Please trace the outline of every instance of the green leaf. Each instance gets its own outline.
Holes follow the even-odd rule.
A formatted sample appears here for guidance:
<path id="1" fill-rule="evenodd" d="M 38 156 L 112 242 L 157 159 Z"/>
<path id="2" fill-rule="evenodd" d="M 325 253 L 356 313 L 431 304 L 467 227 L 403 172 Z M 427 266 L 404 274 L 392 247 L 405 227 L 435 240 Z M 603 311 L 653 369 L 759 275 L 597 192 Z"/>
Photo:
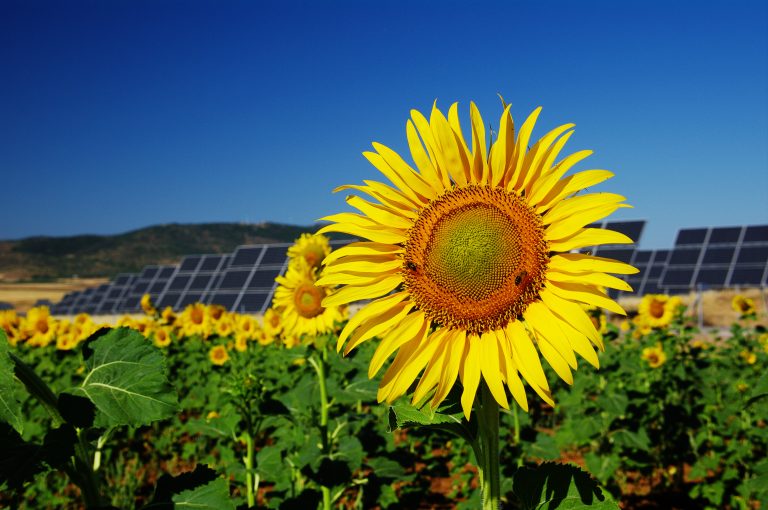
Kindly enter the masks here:
<path id="1" fill-rule="evenodd" d="M 434 410 L 426 403 L 420 407 L 415 406 L 406 401 L 402 401 L 390 406 L 388 416 L 389 432 L 402 428 L 418 426 L 423 426 L 447 430 L 470 441 L 473 440 L 469 431 L 465 426 L 463 414 L 457 405 L 449 404 Z"/>
<path id="2" fill-rule="evenodd" d="M 385 457 L 374 457 L 365 462 L 372 470 L 372 471 L 378 478 L 387 479 L 399 480 L 405 477 L 406 474 L 405 469 L 400 463 Z"/>
<path id="3" fill-rule="evenodd" d="M 14 376 L 14 363 L 8 354 L 9 346 L 5 332 L 1 327 L 0 330 L 0 419 L 11 425 L 17 432 L 22 433 L 23 429 L 23 422 L 21 412 L 21 404 L 18 398 L 19 393 L 22 389 L 22 386 Z"/>
<path id="4" fill-rule="evenodd" d="M 560 450 L 553 435 L 546 434 L 539 432 L 536 437 L 536 440 L 527 449 L 526 453 L 531 456 L 546 460 L 553 460 L 560 457 Z"/>
<path id="5" fill-rule="evenodd" d="M 173 496 L 174 509 L 217 510 L 235 510 L 235 505 L 230 499 L 228 482 L 224 479 L 219 478 L 205 485 L 193 489 L 187 490 Z"/>
<path id="6" fill-rule="evenodd" d="M 626 430 L 619 430 L 612 434 L 612 439 L 616 445 L 645 451 L 650 448 L 650 440 L 645 429 L 641 429 L 637 432 L 634 432 Z"/>
<path id="7" fill-rule="evenodd" d="M 520 506 L 523 510 L 571 510 L 585 508 L 592 508 L 596 510 L 619 510 L 618 506 L 607 491 L 602 490 L 594 479 L 586 472 L 573 464 L 561 464 L 546 462 L 534 469 L 524 467 L 517 470 L 513 478 L 513 494 L 519 500 Z"/>
<path id="8" fill-rule="evenodd" d="M 128 328 L 118 328 L 104 332 L 100 331 L 86 343 L 83 349 L 87 373 L 81 386 L 72 390 L 83 394 L 93 402 L 98 410 L 96 426 L 143 425 L 174 415 L 177 408 L 177 394 L 166 378 L 163 353 L 138 332 Z"/>
<path id="9" fill-rule="evenodd" d="M 619 468 L 621 464 L 620 460 L 617 456 L 608 454 L 600 455 L 590 452 L 584 455 L 585 464 L 590 473 L 603 483 L 605 483 L 611 479 Z"/>
<path id="10" fill-rule="evenodd" d="M 764 372 L 758 380 L 754 387 L 752 389 L 750 396 L 745 405 L 746 408 L 751 405 L 757 401 L 768 397 L 768 372 Z"/>
<path id="11" fill-rule="evenodd" d="M 614 417 L 618 417 L 625 414 L 629 401 L 628 397 L 624 393 L 616 392 L 604 393 L 598 399 L 598 407 L 609 413 Z"/>
<path id="12" fill-rule="evenodd" d="M 270 481 L 275 481 L 280 474 L 285 473 L 288 469 L 283 460 L 282 455 L 283 449 L 276 445 L 270 445 L 262 448 L 256 455 L 256 469 L 263 478 Z"/>

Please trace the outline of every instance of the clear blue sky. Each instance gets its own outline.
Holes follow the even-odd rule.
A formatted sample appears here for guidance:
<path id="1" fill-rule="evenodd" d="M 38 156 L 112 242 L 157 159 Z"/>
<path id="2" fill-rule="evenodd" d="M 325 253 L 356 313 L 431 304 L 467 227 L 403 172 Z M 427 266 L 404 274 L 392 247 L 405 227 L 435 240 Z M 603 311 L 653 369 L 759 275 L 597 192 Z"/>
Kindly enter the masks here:
<path id="1" fill-rule="evenodd" d="M 568 121 L 578 126 L 568 145 L 572 151 L 589 148 L 596 153 L 578 168 L 607 168 L 618 175 L 598 189 L 625 194 L 636 209 L 622 211 L 615 219 L 648 219 L 643 248 L 671 247 L 679 227 L 768 223 L 768 17 L 765 2 L 472 2 L 314 2 L 58 1 L 3 1 L 0 5 L 0 240 L 30 236 L 121 232 L 153 224 L 234 221 L 309 224 L 319 217 L 345 209 L 343 194 L 331 194 L 333 187 L 379 176 L 361 155 L 374 140 L 404 151 L 406 120 L 412 107 L 427 112 L 435 98 L 444 109 L 457 100 L 465 117 L 470 100 L 475 100 L 487 121 L 497 125 L 500 108 L 497 92 L 513 104 L 513 115 L 519 120 L 540 104 L 544 108 L 535 136 Z"/>

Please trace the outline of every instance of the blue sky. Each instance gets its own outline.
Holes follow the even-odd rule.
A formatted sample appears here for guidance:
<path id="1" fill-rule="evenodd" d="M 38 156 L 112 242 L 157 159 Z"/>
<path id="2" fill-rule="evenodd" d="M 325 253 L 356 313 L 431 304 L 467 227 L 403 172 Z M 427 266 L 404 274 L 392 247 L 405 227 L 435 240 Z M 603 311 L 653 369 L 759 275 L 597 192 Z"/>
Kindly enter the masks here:
<path id="1" fill-rule="evenodd" d="M 497 93 L 513 104 L 513 114 L 518 122 L 539 104 L 544 107 L 535 136 L 568 121 L 577 125 L 569 150 L 593 149 L 596 153 L 578 168 L 607 168 L 617 176 L 597 189 L 624 194 L 636 208 L 615 214 L 612 219 L 648 219 L 642 248 L 669 248 L 679 227 L 765 223 L 768 219 L 768 16 L 765 2 L 455 2 L 297 2 L 67 1 L 4 1 L 0 5 L 0 173 L 3 191 L 0 203 L 0 239 L 86 233 L 116 233 L 154 224 L 234 221 L 309 224 L 315 219 L 345 209 L 343 195 L 330 193 L 334 186 L 379 177 L 361 154 L 375 140 L 407 154 L 404 129 L 411 107 L 428 112 L 435 98 L 444 109 L 457 100 L 466 118 L 470 99 L 477 103 L 487 122 L 497 125 L 501 109 Z"/>

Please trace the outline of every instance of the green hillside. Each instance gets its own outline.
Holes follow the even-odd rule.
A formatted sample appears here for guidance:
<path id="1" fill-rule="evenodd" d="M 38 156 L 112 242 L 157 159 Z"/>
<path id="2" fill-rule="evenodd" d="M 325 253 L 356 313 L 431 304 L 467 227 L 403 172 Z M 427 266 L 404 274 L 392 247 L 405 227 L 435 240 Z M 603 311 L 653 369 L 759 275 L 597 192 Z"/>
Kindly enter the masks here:
<path id="1" fill-rule="evenodd" d="M 172 224 L 153 226 L 117 235 L 83 235 L 67 237 L 35 237 L 11 241 L 0 241 L 0 281 L 40 281 L 73 277 L 111 277 L 121 272 L 136 272 L 150 264 L 177 264 L 183 256 L 192 254 L 232 252 L 238 245 L 256 243 L 279 242 L 292 242 L 302 233 L 317 230 L 317 226 L 299 226 L 268 223 L 257 224 L 211 223 L 207 224 Z"/>

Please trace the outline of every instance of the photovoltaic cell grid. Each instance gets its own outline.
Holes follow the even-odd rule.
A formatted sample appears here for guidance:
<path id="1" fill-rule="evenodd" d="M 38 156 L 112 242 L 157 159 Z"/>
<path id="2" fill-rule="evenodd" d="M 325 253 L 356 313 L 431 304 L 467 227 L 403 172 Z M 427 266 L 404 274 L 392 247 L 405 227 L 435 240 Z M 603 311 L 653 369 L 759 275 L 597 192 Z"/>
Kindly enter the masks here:
<path id="1" fill-rule="evenodd" d="M 135 313 L 141 311 L 140 302 L 142 296 L 147 293 L 151 295 L 152 299 L 156 302 L 171 275 L 175 271 L 175 266 L 165 265 L 151 265 L 145 267 L 133 280 L 131 285 L 114 308 L 115 313 Z"/>
<path id="2" fill-rule="evenodd" d="M 627 263 L 631 263 L 642 235 L 646 222 L 644 221 L 608 221 L 587 225 L 591 228 L 601 228 L 616 231 L 624 234 L 635 242 L 633 244 L 603 245 L 580 250 L 583 252 L 589 252 L 594 255 L 602 257 L 615 259 Z"/>
<path id="3" fill-rule="evenodd" d="M 679 231 L 675 244 L 661 279 L 660 286 L 668 293 L 688 292 L 692 289 L 752 287 L 766 286 L 768 275 L 768 225 L 754 225 L 750 226 L 703 228 L 683 229 Z"/>

